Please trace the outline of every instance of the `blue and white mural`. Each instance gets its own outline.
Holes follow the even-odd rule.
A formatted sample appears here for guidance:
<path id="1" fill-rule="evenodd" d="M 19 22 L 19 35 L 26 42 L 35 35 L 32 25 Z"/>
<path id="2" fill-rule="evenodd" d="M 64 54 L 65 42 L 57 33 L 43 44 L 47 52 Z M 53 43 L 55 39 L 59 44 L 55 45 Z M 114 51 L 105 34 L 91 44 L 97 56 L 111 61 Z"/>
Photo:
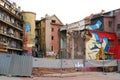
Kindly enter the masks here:
<path id="1" fill-rule="evenodd" d="M 108 46 L 108 39 L 106 38 L 99 38 L 101 37 L 97 34 L 99 33 L 95 33 L 93 32 L 91 33 L 92 37 L 88 39 L 90 40 L 86 41 L 86 59 L 99 60 L 97 57 L 97 55 L 101 55 L 99 53 L 100 50 L 102 49 L 102 50 L 107 52 L 109 47 Z M 104 51 L 103 54 L 104 56 Z"/>
<path id="2" fill-rule="evenodd" d="M 87 28 L 90 30 L 95 30 L 99 29 L 102 25 L 102 23 L 99 19 L 94 25 L 91 25 Z"/>
<path id="3" fill-rule="evenodd" d="M 31 30 L 31 26 L 29 22 L 25 22 L 24 28 L 25 32 L 30 32 Z"/>

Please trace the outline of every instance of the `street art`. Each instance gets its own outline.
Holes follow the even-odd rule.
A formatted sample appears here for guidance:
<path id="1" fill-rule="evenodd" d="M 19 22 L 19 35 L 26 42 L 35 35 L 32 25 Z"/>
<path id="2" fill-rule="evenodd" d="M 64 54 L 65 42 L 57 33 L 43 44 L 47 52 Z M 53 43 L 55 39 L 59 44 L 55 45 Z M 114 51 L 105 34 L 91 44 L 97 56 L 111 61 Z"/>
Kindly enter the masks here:
<path id="1" fill-rule="evenodd" d="M 88 28 L 89 29 L 82 33 L 86 35 L 83 35 L 83 38 L 85 38 L 85 42 L 86 46 L 85 44 L 86 49 L 85 52 L 86 52 L 85 57 L 86 55 L 86 59 L 91 60 L 89 59 L 95 60 L 99 60 L 108 59 L 111 57 L 108 57 L 108 55 L 113 54 L 116 56 L 114 56 L 114 58 L 118 58 L 119 57 L 114 54 L 117 54 L 118 52 L 117 53 L 118 49 L 118 47 L 117 49 L 118 43 L 117 38 L 115 34 L 107 32 L 105 32 L 95 31 L 101 28 L 103 23 L 102 22 L 101 20 L 97 20 L 95 24 L 89 26 Z M 112 46 L 109 44 L 113 44 Z"/>
<path id="2" fill-rule="evenodd" d="M 34 44 L 35 43 L 35 39 L 33 38 L 34 34 L 30 34 L 32 33 L 28 34 L 30 41 L 29 42 L 30 44 Z"/>
<path id="3" fill-rule="evenodd" d="M 92 31 L 88 31 L 85 36 L 86 37 L 85 40 L 86 52 L 85 56 L 86 54 L 86 59 L 88 60 L 92 60 L 90 59 L 95 60 L 100 60 L 107 59 L 111 59 L 110 55 L 111 56 L 112 55 L 116 55 L 113 57 L 117 59 L 118 55 L 117 57 L 118 51 L 118 45 L 117 38 L 115 34 L 106 32 Z M 112 47 L 111 45 L 112 43 Z"/>
<path id="4" fill-rule="evenodd" d="M 25 22 L 24 28 L 25 32 L 30 32 L 31 30 L 31 26 L 29 22 Z"/>
<path id="5" fill-rule="evenodd" d="M 27 17 L 25 16 L 23 16 L 23 20 L 26 21 L 27 19 Z"/>
<path id="6" fill-rule="evenodd" d="M 102 25 L 102 23 L 99 19 L 95 24 L 88 27 L 89 30 L 96 30 L 99 29 Z"/>
<path id="7" fill-rule="evenodd" d="M 94 33 L 91 33 L 91 37 L 87 36 L 85 37 L 90 39 L 87 41 L 86 42 L 86 59 L 100 60 L 98 59 L 100 59 L 100 55 L 102 59 L 105 59 L 104 49 L 106 48 L 108 44 L 106 40 L 108 40 L 106 38 L 102 40 L 101 41 L 98 35 L 99 34 Z"/>
<path id="8" fill-rule="evenodd" d="M 24 50 L 26 50 L 28 54 L 32 54 L 32 46 L 34 46 L 34 41 L 35 43 L 34 38 L 34 33 L 32 33 L 33 29 L 32 31 L 32 24 L 29 18 L 28 17 L 30 16 L 23 16 L 24 22 L 25 20 L 24 27 L 24 32 L 25 30 L 24 37 L 24 43 L 23 47 L 24 45 Z"/>

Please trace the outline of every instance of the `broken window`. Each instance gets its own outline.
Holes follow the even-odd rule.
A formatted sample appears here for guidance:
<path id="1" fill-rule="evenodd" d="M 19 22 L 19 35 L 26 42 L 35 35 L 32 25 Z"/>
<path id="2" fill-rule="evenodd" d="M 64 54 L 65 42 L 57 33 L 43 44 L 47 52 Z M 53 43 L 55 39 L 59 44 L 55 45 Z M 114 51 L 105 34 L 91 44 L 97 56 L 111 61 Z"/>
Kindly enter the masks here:
<path id="1" fill-rule="evenodd" d="M 56 20 L 52 20 L 52 23 L 56 23 Z"/>

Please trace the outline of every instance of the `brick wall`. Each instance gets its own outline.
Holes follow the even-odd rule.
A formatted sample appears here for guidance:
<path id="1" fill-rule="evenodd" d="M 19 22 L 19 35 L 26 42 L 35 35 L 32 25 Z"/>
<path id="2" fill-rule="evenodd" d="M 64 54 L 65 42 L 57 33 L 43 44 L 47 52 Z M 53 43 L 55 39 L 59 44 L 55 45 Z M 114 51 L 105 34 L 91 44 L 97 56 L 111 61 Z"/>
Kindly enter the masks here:
<path id="1" fill-rule="evenodd" d="M 103 18 L 104 22 L 104 31 L 109 32 L 114 32 L 115 30 L 114 17 L 105 17 Z M 111 26 L 109 26 L 109 22 L 113 22 L 111 24 Z"/>

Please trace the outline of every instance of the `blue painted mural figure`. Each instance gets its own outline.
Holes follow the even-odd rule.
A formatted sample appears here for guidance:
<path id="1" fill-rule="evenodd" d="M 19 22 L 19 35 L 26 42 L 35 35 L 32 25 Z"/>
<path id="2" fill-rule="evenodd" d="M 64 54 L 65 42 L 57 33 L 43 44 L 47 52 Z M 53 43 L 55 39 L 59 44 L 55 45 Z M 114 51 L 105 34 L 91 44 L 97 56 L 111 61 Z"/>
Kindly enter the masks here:
<path id="1" fill-rule="evenodd" d="M 100 57 L 101 55 L 102 57 L 101 58 L 104 59 L 105 59 L 105 55 L 104 52 L 108 50 L 108 39 L 106 38 L 100 39 L 99 35 L 97 33 L 93 32 L 88 32 L 90 33 L 85 35 L 86 37 L 86 59 L 88 60 L 92 59 L 93 60 L 100 60 Z"/>
<path id="2" fill-rule="evenodd" d="M 89 29 L 86 34 L 85 36 L 86 40 L 85 38 L 86 42 L 86 59 L 98 60 L 101 58 L 99 56 L 103 55 L 102 58 L 103 60 L 105 58 L 104 51 L 104 50 L 107 51 L 108 45 L 108 40 L 105 38 L 101 39 L 98 34 L 94 32 L 90 32 L 89 30 L 95 30 L 99 29 L 102 25 L 102 23 L 99 19 L 94 25 L 91 25 L 87 28 Z M 103 54 L 100 54 L 101 53 Z"/>
<path id="3" fill-rule="evenodd" d="M 90 31 L 91 30 L 95 30 L 100 28 L 102 24 L 103 23 L 99 20 L 96 22 L 97 23 L 88 27 Z"/>
<path id="4" fill-rule="evenodd" d="M 30 32 L 31 30 L 31 26 L 29 22 L 26 22 L 24 26 L 25 33 L 26 32 Z"/>

